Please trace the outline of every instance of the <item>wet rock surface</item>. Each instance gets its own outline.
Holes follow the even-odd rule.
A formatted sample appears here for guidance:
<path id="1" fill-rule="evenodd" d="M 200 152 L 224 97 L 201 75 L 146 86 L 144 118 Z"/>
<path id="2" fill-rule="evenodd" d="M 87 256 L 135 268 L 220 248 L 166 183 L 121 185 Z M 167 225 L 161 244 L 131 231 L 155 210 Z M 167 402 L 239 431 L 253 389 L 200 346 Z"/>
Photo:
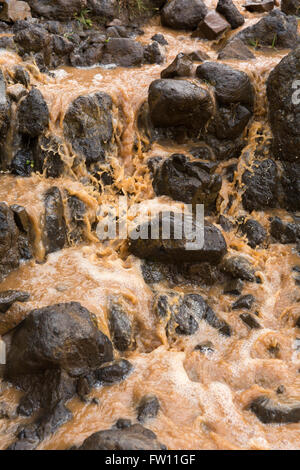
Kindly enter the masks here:
<path id="1" fill-rule="evenodd" d="M 249 211 L 261 209 L 265 207 L 275 207 L 277 202 L 277 168 L 275 162 L 271 159 L 266 159 L 261 161 L 255 160 L 250 170 L 247 170 L 243 173 L 242 180 L 246 188 L 243 196 L 243 206 Z"/>
<path id="2" fill-rule="evenodd" d="M 207 8 L 202 0 L 173 0 L 167 3 L 163 9 L 162 8 L 161 18 L 163 25 L 176 29 L 186 29 L 191 30 L 195 29 L 200 21 L 204 18 L 207 13 Z"/>
<path id="3" fill-rule="evenodd" d="M 243 25 L 245 21 L 243 16 L 239 11 L 235 5 L 232 0 L 219 0 L 216 9 L 217 12 L 223 15 L 230 24 L 232 29 L 235 29 Z"/>
<path id="4" fill-rule="evenodd" d="M 254 400 L 250 405 L 250 410 L 256 415 L 259 420 L 265 424 L 269 424 L 298 423 L 300 420 L 300 408 L 299 404 L 293 407 L 276 404 L 271 400 L 268 397 L 262 396 Z"/>
<path id="5" fill-rule="evenodd" d="M 0 311 L 2 314 L 7 312 L 6 311 L 16 302 L 25 302 L 29 299 L 30 295 L 26 292 L 19 291 L 15 291 L 11 290 L 12 291 L 4 291 L 0 292 Z"/>

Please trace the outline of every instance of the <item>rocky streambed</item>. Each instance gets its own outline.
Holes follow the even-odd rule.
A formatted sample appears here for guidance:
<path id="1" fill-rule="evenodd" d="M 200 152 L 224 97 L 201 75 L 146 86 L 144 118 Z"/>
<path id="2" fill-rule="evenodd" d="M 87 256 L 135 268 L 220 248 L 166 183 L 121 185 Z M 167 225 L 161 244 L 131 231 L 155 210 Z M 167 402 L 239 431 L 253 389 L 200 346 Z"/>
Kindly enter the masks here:
<path id="1" fill-rule="evenodd" d="M 266 1 L 138 0 L 30 0 L 1 2 L 0 24 L 0 448 L 13 450 L 216 449 L 299 449 L 300 395 L 300 164 L 299 160 L 300 100 L 300 47 L 298 22 L 299 0 Z M 184 239 L 163 238 L 161 230 L 171 208 L 171 233 L 184 226 L 176 216 L 184 205 L 204 205 L 204 244 L 190 250 Z M 125 236 L 99 237 L 104 208 L 118 206 L 121 197 L 129 209 L 125 216 L 129 231 Z M 158 237 L 130 237 L 130 233 L 151 233 L 150 212 L 157 215 Z M 138 224 L 130 211 L 135 207 L 143 214 Z M 113 216 L 118 223 L 125 217 L 118 211 Z"/>

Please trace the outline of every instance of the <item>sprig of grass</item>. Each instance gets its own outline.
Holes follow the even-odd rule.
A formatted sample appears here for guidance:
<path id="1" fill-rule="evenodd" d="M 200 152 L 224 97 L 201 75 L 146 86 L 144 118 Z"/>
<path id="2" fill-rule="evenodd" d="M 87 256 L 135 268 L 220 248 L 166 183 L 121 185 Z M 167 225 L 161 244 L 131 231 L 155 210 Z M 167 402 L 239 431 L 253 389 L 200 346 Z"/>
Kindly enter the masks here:
<path id="1" fill-rule="evenodd" d="M 85 27 L 90 28 L 93 26 L 93 22 L 92 21 L 88 16 L 90 12 L 90 10 L 88 9 L 82 9 L 78 15 L 77 12 L 74 16 L 77 21 L 85 26 Z"/>

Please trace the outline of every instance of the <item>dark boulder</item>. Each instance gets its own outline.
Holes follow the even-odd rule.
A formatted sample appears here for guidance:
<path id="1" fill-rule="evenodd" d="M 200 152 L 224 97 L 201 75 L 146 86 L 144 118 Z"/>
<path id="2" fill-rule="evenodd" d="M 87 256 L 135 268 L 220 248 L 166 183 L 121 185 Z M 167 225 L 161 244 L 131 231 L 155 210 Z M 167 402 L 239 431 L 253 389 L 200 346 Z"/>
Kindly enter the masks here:
<path id="1" fill-rule="evenodd" d="M 267 85 L 267 95 L 269 106 L 269 119 L 273 136 L 273 153 L 276 158 L 287 161 L 298 161 L 300 156 L 300 137 L 299 133 L 300 123 L 300 109 L 299 88 L 296 82 L 300 80 L 300 70 L 299 66 L 300 56 L 300 47 L 298 47 L 282 59 L 278 65 L 272 70 L 268 78 Z"/>
<path id="2" fill-rule="evenodd" d="M 40 135 L 48 126 L 50 116 L 49 113 L 48 107 L 40 91 L 36 88 L 32 88 L 28 95 L 22 100 L 18 108 L 17 115 L 19 125 L 19 129 L 20 133 L 28 135 L 31 137 L 36 137 Z"/>
<path id="3" fill-rule="evenodd" d="M 299 0 L 281 0 L 281 10 L 287 15 L 292 15 L 299 16 L 300 5 L 299 4 Z"/>
<path id="4" fill-rule="evenodd" d="M 80 96 L 71 103 L 65 115 L 63 125 L 64 136 L 71 144 L 74 152 L 80 160 L 84 160 L 88 164 L 105 160 L 106 152 L 109 148 L 113 133 L 112 116 L 112 99 L 108 94 L 101 92 L 88 95 Z"/>
<path id="5" fill-rule="evenodd" d="M 148 100 L 151 119 L 155 127 L 174 127 L 181 126 L 194 129 L 202 129 L 213 113 L 214 107 L 212 99 L 207 90 L 185 80 L 162 79 L 153 81 L 149 88 Z"/>
<path id="6" fill-rule="evenodd" d="M 69 234 L 68 236 L 72 244 L 73 243 L 79 243 L 84 240 L 86 224 L 85 223 L 85 217 L 87 210 L 85 202 L 75 195 L 71 195 L 67 192 L 67 201 L 68 223 Z"/>
<path id="7" fill-rule="evenodd" d="M 161 64 L 164 62 L 165 58 L 165 53 L 163 47 L 157 41 L 153 41 L 153 42 L 146 46 L 144 50 L 144 60 L 146 63 L 153 64 Z"/>
<path id="8" fill-rule="evenodd" d="M 227 250 L 225 239 L 219 229 L 215 226 L 205 222 L 204 229 L 204 244 L 198 243 L 203 232 L 203 228 L 197 224 L 190 217 L 189 227 L 184 227 L 181 220 L 179 227 L 175 214 L 162 213 L 160 218 L 153 221 L 153 224 L 159 226 L 160 238 L 156 239 L 151 239 L 151 223 L 147 222 L 137 227 L 134 233 L 130 232 L 129 251 L 136 256 L 140 258 L 144 258 L 165 263 L 175 264 L 184 262 L 189 263 L 205 262 L 206 261 L 215 264 L 219 263 Z M 171 237 L 167 238 L 162 238 L 162 227 L 170 224 L 170 229 Z M 171 234 L 176 234 L 175 225 L 177 230 L 183 231 L 183 235 L 181 239 L 177 239 Z M 138 233 L 148 234 L 148 239 L 135 238 Z"/>
<path id="9" fill-rule="evenodd" d="M 65 244 L 67 239 L 66 228 L 66 224 L 64 214 L 64 207 L 60 191 L 57 187 L 53 186 L 46 191 L 44 201 L 45 205 L 44 224 L 44 243 L 45 249 L 47 254 L 54 252 L 63 248 Z"/>
<path id="10" fill-rule="evenodd" d="M 282 182 L 285 198 L 284 205 L 288 210 L 295 211 L 300 211 L 300 162 L 283 162 L 283 170 L 284 170 L 282 178 Z"/>
<path id="11" fill-rule="evenodd" d="M 188 54 L 189 58 L 194 62 L 202 62 L 210 59 L 209 55 L 205 52 L 201 50 L 197 50 Z"/>
<path id="12" fill-rule="evenodd" d="M 262 423 L 267 424 L 277 424 L 300 423 L 300 404 L 298 403 L 293 406 L 283 405 L 274 403 L 272 400 L 265 396 L 260 396 L 252 401 L 249 408 L 257 417 Z"/>
<path id="13" fill-rule="evenodd" d="M 263 46 L 272 46 L 278 48 L 294 48 L 297 44 L 298 40 L 297 27 L 297 19 L 291 16 L 287 16 L 278 9 L 274 9 L 269 15 L 265 16 L 259 21 L 253 25 L 246 28 L 237 34 L 238 39 L 239 38 L 248 45 Z"/>
<path id="14" fill-rule="evenodd" d="M 100 382 L 103 386 L 112 385 L 121 382 L 132 372 L 133 368 L 132 364 L 128 361 L 124 359 L 120 359 L 113 362 L 104 365 L 100 368 L 96 370 L 94 375 L 96 380 Z"/>
<path id="15" fill-rule="evenodd" d="M 224 288 L 224 294 L 237 296 L 241 294 L 243 289 L 244 284 L 242 280 L 240 279 L 233 279 L 229 281 L 228 281 Z"/>
<path id="16" fill-rule="evenodd" d="M 4 277 L 19 266 L 20 256 L 18 247 L 18 243 L 19 231 L 15 222 L 14 215 L 13 211 L 2 201 L 0 204 L 0 280 L 2 281 Z"/>
<path id="17" fill-rule="evenodd" d="M 157 42 L 163 46 L 168 45 L 168 43 L 163 34 L 159 33 L 158 33 L 151 37 L 152 40 Z"/>
<path id="18" fill-rule="evenodd" d="M 235 279 L 239 279 L 251 282 L 255 282 L 255 271 L 251 264 L 245 257 L 241 256 L 228 256 L 224 259 L 223 266 L 223 270 L 227 273 L 231 275 Z"/>
<path id="19" fill-rule="evenodd" d="M 217 12 L 223 15 L 230 24 L 232 29 L 236 29 L 244 24 L 245 20 L 243 16 L 239 11 L 235 5 L 232 0 L 219 0 L 216 9 Z"/>
<path id="20" fill-rule="evenodd" d="M 162 24 L 171 28 L 176 29 L 184 29 L 191 30 L 195 29 L 200 21 L 204 18 L 207 13 L 207 9 L 204 3 L 200 0 L 172 0 L 168 2 L 162 10 L 161 15 Z"/>
<path id="21" fill-rule="evenodd" d="M 161 78 L 187 77 L 191 76 L 193 67 L 193 62 L 189 56 L 189 55 L 183 53 L 179 53 L 174 60 L 166 69 L 162 70 L 161 74 Z"/>
<path id="22" fill-rule="evenodd" d="M 232 308 L 233 310 L 240 309 L 251 309 L 252 306 L 255 300 L 254 296 L 252 294 L 248 294 L 242 296 L 238 299 L 232 304 Z"/>
<path id="23" fill-rule="evenodd" d="M 267 236 L 266 230 L 264 228 L 259 222 L 253 219 L 248 219 L 241 225 L 241 229 L 242 233 L 246 235 L 248 240 L 248 245 L 254 248 L 257 246 L 262 244 L 265 240 Z"/>
<path id="24" fill-rule="evenodd" d="M 132 39 L 126 38 L 109 38 L 104 47 L 103 54 L 101 61 L 101 64 L 105 65 L 110 64 L 115 64 L 119 66 L 126 67 L 138 66 L 142 64 L 144 57 L 144 48 L 139 42 Z"/>
<path id="25" fill-rule="evenodd" d="M 85 8 L 87 4 L 87 0 L 27 0 L 32 12 L 33 16 L 41 17 L 49 19 L 56 19 L 60 21 L 69 20 L 74 17 L 75 13 L 80 13 L 81 10 Z"/>
<path id="26" fill-rule="evenodd" d="M 197 77 L 209 83 L 214 87 L 216 98 L 220 104 L 240 103 L 251 109 L 253 108 L 254 100 L 254 89 L 248 76 L 245 72 L 236 70 L 229 66 L 224 64 L 213 62 L 205 62 L 197 67 L 196 73 Z"/>
<path id="27" fill-rule="evenodd" d="M 122 306 L 118 303 L 112 302 L 110 306 L 109 305 L 108 316 L 109 328 L 113 344 L 116 349 L 122 352 L 132 349 L 134 347 L 133 328 L 132 320 L 128 315 Z"/>
<path id="28" fill-rule="evenodd" d="M 153 432 L 145 428 L 139 424 L 135 424 L 121 429 L 115 429 L 100 431 L 93 434 L 85 440 L 78 450 L 155 450 L 161 450 L 166 448 L 156 440 L 156 436 Z"/>
<path id="29" fill-rule="evenodd" d="M 64 155 L 64 148 L 63 143 L 58 137 L 50 135 L 46 138 L 43 134 L 38 140 L 34 152 L 33 159 L 34 161 L 32 166 L 34 171 L 44 174 L 47 178 L 51 177 L 56 178 L 60 176 L 64 173 L 65 165 L 61 157 Z"/>
<path id="30" fill-rule="evenodd" d="M 153 181 L 153 187 L 155 192 L 158 196 L 163 195 L 167 195 L 171 197 L 175 200 L 182 201 L 189 204 L 205 204 L 206 209 L 211 209 L 214 205 L 217 197 L 222 185 L 222 178 L 218 175 L 210 174 L 209 170 L 203 169 L 202 162 L 198 160 L 190 161 L 185 155 L 179 154 L 174 154 L 163 161 L 154 174 Z"/>
<path id="31" fill-rule="evenodd" d="M 15 155 L 12 160 L 9 168 L 11 173 L 18 176 L 29 177 L 34 170 L 34 163 L 32 150 L 29 150 L 23 149 L 18 151 Z"/>
<path id="32" fill-rule="evenodd" d="M 11 347 L 7 359 L 6 374 L 7 378 L 15 383 L 19 383 L 27 374 L 31 375 L 38 374 L 46 370 L 61 369 L 65 371 L 73 377 L 81 376 L 97 369 L 101 364 L 113 360 L 112 345 L 106 336 L 96 327 L 92 316 L 89 311 L 76 302 L 58 304 L 31 311 L 13 336 Z"/>
<path id="33" fill-rule="evenodd" d="M 210 121 L 207 127 L 207 133 L 212 135 L 219 140 L 231 140 L 235 139 L 241 135 L 248 123 L 252 115 L 251 111 L 247 108 L 237 103 L 236 104 L 232 103 L 231 105 L 217 107 L 216 112 L 214 116 Z M 221 152 L 218 153 L 221 155 Z"/>
<path id="34" fill-rule="evenodd" d="M 14 68 L 14 81 L 23 85 L 27 88 L 29 87 L 30 83 L 30 75 L 26 69 L 22 66 L 19 66 L 19 65 Z"/>
<path id="35" fill-rule="evenodd" d="M 220 36 L 230 29 L 230 25 L 223 16 L 215 11 L 211 10 L 207 14 L 202 21 L 198 24 L 197 29 L 193 32 L 192 37 L 194 37 L 211 40 L 216 40 Z"/>
<path id="36" fill-rule="evenodd" d="M 12 305 L 16 302 L 25 302 L 29 299 L 30 295 L 29 293 L 21 291 L 14 290 L 10 290 L 8 291 L 4 291 L 0 292 L 0 313 L 6 313 Z"/>
<path id="37" fill-rule="evenodd" d="M 97 64 L 101 62 L 103 56 L 105 40 L 105 35 L 99 34 L 88 38 L 80 43 L 70 54 L 69 58 L 71 65 L 76 67 L 83 66 L 91 66 Z"/>
<path id="38" fill-rule="evenodd" d="M 249 211 L 256 210 L 260 210 L 267 207 L 275 207 L 277 202 L 277 191 L 278 173 L 276 163 L 271 159 L 266 159 L 261 161 L 257 160 L 254 161 L 250 169 L 245 170 L 242 177 L 242 182 L 245 188 L 242 198 L 244 208 Z"/>
<path id="39" fill-rule="evenodd" d="M 147 420 L 151 419 L 156 418 L 160 408 L 160 404 L 159 401 L 155 395 L 145 395 L 141 399 L 137 408 L 137 418 L 139 422 L 143 423 Z"/>
<path id="40" fill-rule="evenodd" d="M 1 69 L 0 72 L 0 138 L 3 139 L 6 135 L 9 127 L 10 121 L 10 109 L 11 107 L 9 99 L 7 98 L 6 91 L 6 82 Z"/>
<path id="41" fill-rule="evenodd" d="M 271 219 L 270 228 L 270 233 L 274 239 L 280 243 L 284 244 L 297 243 L 298 240 L 300 240 L 300 224 L 294 223 L 290 223 L 282 221 L 279 217 L 275 217 Z"/>
<path id="42" fill-rule="evenodd" d="M 245 9 L 250 12 L 261 13 L 268 12 L 274 9 L 274 2 L 273 0 L 269 0 L 257 1 L 247 0 L 245 5 L 244 6 Z"/>
<path id="43" fill-rule="evenodd" d="M 231 59 L 242 60 L 248 60 L 255 59 L 255 57 L 253 53 L 248 48 L 241 39 L 240 39 L 236 37 L 231 40 L 229 40 L 221 50 L 218 55 L 218 60 L 227 60 Z"/>
<path id="44" fill-rule="evenodd" d="M 38 52 L 42 51 L 45 52 L 50 45 L 51 37 L 47 30 L 39 25 L 35 25 L 27 22 L 27 27 L 16 32 L 14 39 L 15 42 L 18 46 L 22 54 L 27 53 Z"/>

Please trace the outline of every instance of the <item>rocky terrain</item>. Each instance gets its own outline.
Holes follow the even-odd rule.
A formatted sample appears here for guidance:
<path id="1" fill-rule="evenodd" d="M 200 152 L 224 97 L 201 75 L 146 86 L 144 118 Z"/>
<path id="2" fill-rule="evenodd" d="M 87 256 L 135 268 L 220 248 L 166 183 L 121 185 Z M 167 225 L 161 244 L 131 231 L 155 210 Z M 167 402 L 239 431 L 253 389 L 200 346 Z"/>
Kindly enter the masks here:
<path id="1" fill-rule="evenodd" d="M 300 397 L 300 73 L 299 0 L 236 0 L 6 0 L 0 3 L 0 422 L 0 448 L 12 450 L 56 449 L 87 450 L 237 449 L 299 449 Z M 195 214 L 197 204 L 204 204 L 204 245 L 190 249 L 182 220 L 183 238 L 161 236 L 171 206 L 171 234 L 178 228 L 177 213 L 183 204 L 190 204 Z M 117 205 L 121 195 L 130 208 L 138 207 L 143 216 L 139 222 L 127 214 L 129 230 L 125 237 L 98 240 L 102 219 L 98 210 Z M 133 232 L 150 234 L 152 225 L 146 214 L 155 213 L 159 236 L 151 239 L 133 236 Z"/>

